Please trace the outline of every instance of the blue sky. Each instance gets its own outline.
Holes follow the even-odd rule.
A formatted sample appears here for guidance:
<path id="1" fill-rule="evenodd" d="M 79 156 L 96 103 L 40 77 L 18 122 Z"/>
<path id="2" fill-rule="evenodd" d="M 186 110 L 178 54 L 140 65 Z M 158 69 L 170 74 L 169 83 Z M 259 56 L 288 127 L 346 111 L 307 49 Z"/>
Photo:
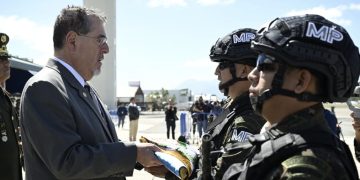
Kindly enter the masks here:
<path id="1" fill-rule="evenodd" d="M 234 0 L 117 0 L 117 72 L 118 90 L 129 81 L 140 81 L 142 89 L 159 89 L 163 87 L 166 89 L 185 88 L 180 85 L 189 80 L 214 81 L 214 86 L 217 86 L 214 71 L 216 64 L 211 62 L 208 57 L 210 48 L 217 39 L 236 29 L 248 27 L 257 29 L 261 27 L 267 22 L 277 17 L 310 13 L 317 13 L 345 27 L 358 47 L 360 43 L 360 21 L 355 19 L 360 17 L 360 2 L 355 0 L 290 0 L 257 0 L 255 6 L 254 1 Z M 12 54 L 33 59 L 38 64 L 45 64 L 48 58 L 52 56 L 52 29 L 56 16 L 62 8 L 69 4 L 81 5 L 83 0 L 54 0 L 50 1 L 36 0 L 13 0 L 2 2 L 2 9 L 0 15 L 0 31 L 10 35 L 10 42 L 8 48 Z"/>

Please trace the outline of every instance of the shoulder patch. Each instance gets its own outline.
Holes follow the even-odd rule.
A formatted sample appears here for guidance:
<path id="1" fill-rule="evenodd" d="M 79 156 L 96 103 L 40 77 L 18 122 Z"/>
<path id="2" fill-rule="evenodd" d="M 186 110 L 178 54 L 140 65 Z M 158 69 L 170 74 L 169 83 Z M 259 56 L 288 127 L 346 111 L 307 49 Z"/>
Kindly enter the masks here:
<path id="1" fill-rule="evenodd" d="M 301 177 L 301 176 L 309 178 L 314 178 L 325 179 L 329 178 L 328 175 L 332 174 L 330 165 L 329 165 L 324 161 L 318 158 L 311 156 L 304 156 L 298 155 L 287 159 L 281 164 L 283 167 L 284 172 L 283 173 L 285 176 L 291 179 L 291 177 Z"/>
<path id="2" fill-rule="evenodd" d="M 236 127 L 236 124 L 239 124 L 245 122 L 244 118 L 241 116 L 239 116 L 235 118 L 234 123 Z"/>
<path id="3" fill-rule="evenodd" d="M 247 138 L 251 135 L 254 135 L 250 133 L 245 131 L 240 131 L 238 134 L 237 129 L 234 129 L 231 137 L 229 140 L 230 141 L 234 141 L 243 142 L 249 139 Z"/>

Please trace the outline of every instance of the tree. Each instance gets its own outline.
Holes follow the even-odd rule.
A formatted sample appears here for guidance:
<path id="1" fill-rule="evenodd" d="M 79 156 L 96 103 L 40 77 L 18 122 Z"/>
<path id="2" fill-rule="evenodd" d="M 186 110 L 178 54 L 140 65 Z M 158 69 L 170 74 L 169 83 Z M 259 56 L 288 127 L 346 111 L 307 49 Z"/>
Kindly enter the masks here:
<path id="1" fill-rule="evenodd" d="M 170 99 L 172 102 L 176 102 L 176 98 L 174 95 L 170 97 L 169 92 L 169 91 L 162 88 L 161 90 L 157 91 L 150 92 L 146 97 L 146 99 L 147 101 L 152 103 L 152 109 L 155 110 L 159 110 L 164 109 L 166 105 L 168 105 Z"/>

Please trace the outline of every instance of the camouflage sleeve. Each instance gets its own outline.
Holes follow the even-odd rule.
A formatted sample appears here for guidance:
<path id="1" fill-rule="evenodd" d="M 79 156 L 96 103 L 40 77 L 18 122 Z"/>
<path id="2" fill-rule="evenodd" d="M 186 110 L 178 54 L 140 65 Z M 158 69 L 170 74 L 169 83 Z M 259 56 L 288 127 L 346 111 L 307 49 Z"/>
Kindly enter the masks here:
<path id="1" fill-rule="evenodd" d="M 224 144 L 234 142 L 243 142 L 247 140 L 249 135 L 258 134 L 260 131 L 262 127 L 265 122 L 262 118 L 254 114 L 247 114 L 249 115 L 236 117 L 233 123 L 229 128 L 225 138 L 224 140 Z"/>
<path id="2" fill-rule="evenodd" d="M 336 173 L 333 167 L 326 161 L 314 156 L 295 155 L 289 158 L 282 162 L 280 166 L 272 170 L 266 175 L 264 179 L 290 179 L 288 180 L 295 179 L 326 179 L 330 180 L 343 179 L 349 179 L 346 172 L 343 168 L 336 168 Z M 336 161 L 334 157 L 331 161 Z"/>
<path id="3" fill-rule="evenodd" d="M 247 156 L 246 155 L 252 150 L 248 149 L 244 149 L 246 150 L 243 150 L 231 153 L 226 153 L 222 154 L 222 156 L 218 158 L 216 163 L 217 163 L 214 169 L 215 169 L 215 179 L 222 179 L 223 176 L 226 171 L 231 165 L 236 163 L 240 163 L 244 162 Z"/>

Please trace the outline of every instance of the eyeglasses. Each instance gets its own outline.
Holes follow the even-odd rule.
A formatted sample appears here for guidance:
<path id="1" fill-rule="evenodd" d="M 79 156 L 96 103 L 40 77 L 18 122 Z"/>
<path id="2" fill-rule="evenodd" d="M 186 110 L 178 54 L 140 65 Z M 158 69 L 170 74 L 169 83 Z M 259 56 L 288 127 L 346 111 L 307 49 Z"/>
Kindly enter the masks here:
<path id="1" fill-rule="evenodd" d="M 258 71 L 275 71 L 276 69 L 276 65 L 275 63 L 277 62 L 275 58 L 266 54 L 262 53 L 258 55 L 256 67 Z"/>
<path id="2" fill-rule="evenodd" d="M 107 43 L 107 37 L 103 35 L 101 35 L 98 37 L 93 37 L 85 35 L 79 34 L 79 36 L 90 38 L 98 40 L 97 41 L 99 46 L 101 47 Z"/>
<path id="3" fill-rule="evenodd" d="M 224 70 L 224 69 L 229 67 L 234 65 L 232 64 L 234 63 L 226 62 L 220 62 L 218 66 L 219 70 Z"/>

